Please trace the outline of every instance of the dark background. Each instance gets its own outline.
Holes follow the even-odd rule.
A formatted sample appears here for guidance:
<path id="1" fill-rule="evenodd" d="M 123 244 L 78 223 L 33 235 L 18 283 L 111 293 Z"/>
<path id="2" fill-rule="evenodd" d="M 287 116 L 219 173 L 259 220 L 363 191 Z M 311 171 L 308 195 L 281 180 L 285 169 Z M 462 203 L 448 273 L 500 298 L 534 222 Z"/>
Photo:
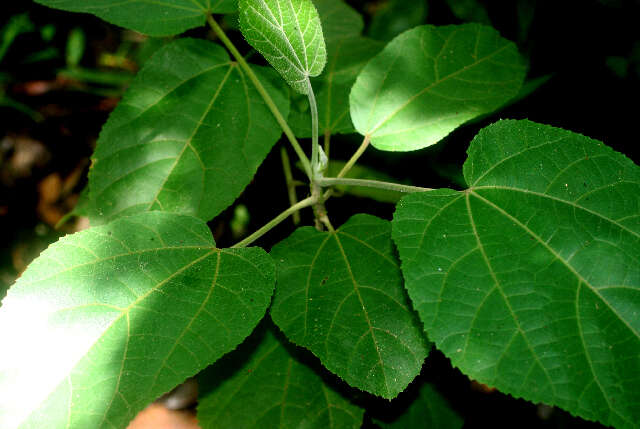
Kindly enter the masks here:
<path id="1" fill-rule="evenodd" d="M 15 38 L 0 64 L 0 127 L 0 297 L 33 257 L 60 235 L 83 227 L 73 219 L 56 231 L 55 224 L 72 208 L 86 182 L 89 159 L 101 128 L 126 86 L 126 82 L 161 41 L 153 41 L 105 23 L 92 16 L 55 11 L 26 1 L 1 4 L 0 29 L 19 14 L 26 14 L 34 29 Z M 577 132 L 602 141 L 638 162 L 640 151 L 638 144 L 640 60 L 640 2 L 631 0 L 527 1 L 533 11 L 530 30 L 524 33 L 518 21 L 518 1 L 481 1 L 493 25 L 505 37 L 516 42 L 530 63 L 529 78 L 551 75 L 550 80 L 527 98 L 479 122 L 460 128 L 436 146 L 408 154 L 384 153 L 369 148 L 361 163 L 381 169 L 398 179 L 421 186 L 460 188 L 459 175 L 468 144 L 479 129 L 500 118 L 525 118 Z M 554 428 L 599 427 L 556 409 L 550 410 L 478 386 L 450 366 L 449 361 L 437 351 L 430 356 L 423 370 L 423 377 L 435 383 L 465 420 L 465 427 L 539 427 Z M 288 206 L 278 150 L 273 151 L 239 202 L 247 206 L 252 219 L 247 229 L 250 233 Z M 394 206 L 352 196 L 332 199 L 327 205 L 333 224 L 338 226 L 356 212 L 366 212 L 390 219 Z M 66 57 L 69 36 L 73 28 L 85 35 L 85 48 L 76 69 L 103 73 L 99 79 L 70 75 Z M 444 0 L 429 0 L 426 23 L 440 25 L 462 23 Z M 235 243 L 229 224 L 234 212 L 231 208 L 210 223 L 220 247 Z M 361 400 L 387 416 L 405 407 L 414 392 L 413 386 L 392 404 L 366 397 Z M 334 137 L 331 157 L 348 159 L 361 141 L 358 136 Z M 257 243 L 267 249 L 290 233 L 294 227 L 288 220 Z M 384 1 L 353 1 L 347 2 L 362 12 L 367 22 Z M 39 32 L 44 26 L 54 27 L 54 35 L 46 41 Z M 212 37 L 205 28 L 186 33 L 194 37 Z M 312 214 L 303 211 L 303 221 L 310 224 Z M 232 38 L 246 49 L 238 32 Z"/>

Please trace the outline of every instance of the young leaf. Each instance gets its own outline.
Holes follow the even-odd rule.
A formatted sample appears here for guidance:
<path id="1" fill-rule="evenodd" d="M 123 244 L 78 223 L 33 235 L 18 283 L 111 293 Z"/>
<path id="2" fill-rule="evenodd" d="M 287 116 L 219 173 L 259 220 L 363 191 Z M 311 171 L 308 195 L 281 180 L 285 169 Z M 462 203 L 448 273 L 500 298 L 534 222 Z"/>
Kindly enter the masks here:
<path id="1" fill-rule="evenodd" d="M 144 406 L 236 347 L 256 326 L 268 307 L 275 282 L 273 262 L 261 248 L 224 250 L 217 248 L 205 223 L 196 218 L 162 212 L 150 212 L 126 218 L 65 237 L 41 254 L 9 291 L 0 312 L 3 351 L 0 358 L 0 427 L 77 428 L 124 427 Z"/>
<path id="2" fill-rule="evenodd" d="M 281 428 L 336 429 L 348 428 L 359 429 L 362 423 L 364 411 L 343 397 L 310 368 L 304 364 L 293 347 L 276 337 L 271 329 L 258 329 L 244 344 L 201 374 L 198 379 L 201 395 L 198 401 L 198 422 L 203 429 L 214 428 L 254 428 L 258 429 Z"/>
<path id="3" fill-rule="evenodd" d="M 463 420 L 451 407 L 445 398 L 430 384 L 424 383 L 421 387 L 418 396 L 401 415 L 390 421 L 378 419 L 373 420 L 381 429 L 429 428 L 446 429 L 460 429 L 463 425 Z"/>
<path id="4" fill-rule="evenodd" d="M 428 352 L 426 341 L 406 297 L 402 284 L 402 279 L 391 241 L 389 222 L 369 215 L 356 215 L 335 232 L 320 232 L 310 227 L 299 228 L 289 237 L 274 247 L 271 254 L 277 262 L 278 284 L 271 311 L 272 318 L 290 340 L 311 350 L 327 368 L 355 387 L 386 398 L 392 398 L 402 391 L 419 372 Z"/>
<path id="5" fill-rule="evenodd" d="M 99 17 L 110 23 L 153 36 L 167 36 L 179 34 L 189 29 L 204 25 L 208 14 L 232 13 L 237 11 L 237 0 L 166 0 L 160 1 L 138 0 L 90 0 L 34 0 L 46 6 L 73 12 L 81 12 L 90 13 Z"/>
<path id="6" fill-rule="evenodd" d="M 265 57 L 268 61 L 282 76 L 292 88 L 303 94 L 308 94 L 307 79 L 311 76 L 318 76 L 322 71 L 326 62 L 326 49 L 320 20 L 317 12 L 311 0 L 240 0 L 240 23 L 243 34 L 248 42 Z"/>
<path id="7" fill-rule="evenodd" d="M 420 149 L 436 143 L 461 124 L 482 114 L 493 111 L 519 92 L 525 73 L 525 65 L 514 44 L 504 39 L 492 28 L 476 24 L 466 24 L 458 26 L 420 26 L 401 34 L 388 44 L 383 51 L 371 60 L 360 73 L 351 91 L 350 98 L 351 117 L 355 127 L 361 134 L 370 136 L 372 145 L 379 149 L 394 151 L 406 151 Z"/>
<path id="8" fill-rule="evenodd" d="M 208 221 L 230 205 L 252 179 L 257 169 L 281 134 L 281 130 L 271 113 L 237 64 L 231 61 L 223 48 L 210 42 L 192 39 L 181 39 L 160 49 L 145 65 L 104 127 L 94 155 L 94 163 L 89 175 L 92 224 L 147 210 L 162 210 L 194 215 Z M 288 114 L 288 99 L 282 90 L 276 90 L 270 81 L 279 79 L 273 71 L 263 67 L 253 67 L 281 111 Z"/>
<path id="9" fill-rule="evenodd" d="M 379 42 L 362 37 L 352 37 L 339 40 L 328 46 L 329 53 L 326 72 L 311 81 L 315 89 L 319 112 L 319 127 L 320 133 L 353 133 L 354 129 L 349 113 L 349 94 L 358 74 L 368 61 L 382 49 L 383 45 Z M 308 102 L 305 98 L 298 103 L 294 103 L 288 120 L 297 137 L 312 137 L 311 120 Z"/>
<path id="10" fill-rule="evenodd" d="M 399 204 L 393 223 L 393 236 L 399 250 L 407 289 L 430 338 L 466 375 L 520 398 L 559 406 L 572 413 L 616 427 L 634 427 L 640 419 L 640 397 L 637 389 L 640 373 L 640 169 L 628 159 L 599 142 L 568 131 L 526 121 L 501 121 L 482 130 L 471 144 L 463 172 L 470 189 L 460 192 L 445 189 L 406 196 Z"/>

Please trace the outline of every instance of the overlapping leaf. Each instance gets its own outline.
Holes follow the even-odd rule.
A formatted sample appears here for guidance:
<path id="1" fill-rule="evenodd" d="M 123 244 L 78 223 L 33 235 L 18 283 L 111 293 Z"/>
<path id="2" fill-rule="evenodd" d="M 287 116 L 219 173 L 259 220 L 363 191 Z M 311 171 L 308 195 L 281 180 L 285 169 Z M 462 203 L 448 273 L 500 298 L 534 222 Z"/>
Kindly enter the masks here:
<path id="1" fill-rule="evenodd" d="M 309 77 L 320 75 L 326 63 L 326 48 L 319 16 L 311 0 L 240 0 L 240 23 L 242 32 L 249 44 L 256 48 L 282 76 L 292 88 L 303 94 L 309 94 L 308 81 Z"/>
<path id="2" fill-rule="evenodd" d="M 430 384 L 424 383 L 421 387 L 418 395 L 403 413 L 390 421 L 375 419 L 375 423 L 382 429 L 405 429 L 409 428 L 416 429 L 420 428 L 429 429 L 460 429 L 463 425 L 463 421 L 459 415 L 453 410 L 445 398 Z"/>
<path id="3" fill-rule="evenodd" d="M 328 46 L 328 58 L 326 70 L 320 77 L 311 80 L 315 91 L 318 105 L 319 123 L 320 133 L 353 133 L 354 129 L 349 112 L 349 94 L 358 74 L 371 58 L 375 56 L 383 47 L 382 43 L 362 37 L 350 37 L 337 40 Z M 305 99 L 293 104 L 289 118 L 289 122 L 293 130 L 298 137 L 311 137 L 311 119 L 308 101 Z"/>
<path id="4" fill-rule="evenodd" d="M 148 212 L 62 238 L 35 260 L 10 290 L 0 309 L 0 326 L 3 348 L 0 358 L 0 428 L 122 428 L 147 404 L 234 348 L 250 333 L 264 315 L 269 304 L 275 281 L 273 261 L 259 248 L 225 250 L 216 248 L 206 224 L 197 218 L 161 212 Z"/>
<path id="5" fill-rule="evenodd" d="M 198 419 L 201 428 L 258 429 L 280 428 L 333 429 L 356 429 L 361 427 L 364 410 L 352 404 L 303 362 L 293 348 L 286 345 L 267 328 L 255 333 L 237 350 L 212 366 L 199 377 L 199 387 L 201 394 L 198 401 Z"/>
<path id="6" fill-rule="evenodd" d="M 471 144 L 463 172 L 470 189 L 463 192 L 440 190 L 406 196 L 399 204 L 393 223 L 393 236 L 399 250 L 407 288 L 430 339 L 465 373 L 481 382 L 530 401 L 556 405 L 582 417 L 620 428 L 636 427 L 640 417 L 640 398 L 637 387 L 640 380 L 640 169 L 628 159 L 599 142 L 573 133 L 526 121 L 502 121 L 481 131 Z"/>
<path id="7" fill-rule="evenodd" d="M 525 65 L 514 44 L 504 39 L 492 28 L 476 24 L 466 24 L 458 26 L 420 26 L 401 34 L 389 43 L 382 52 L 372 59 L 359 74 L 350 94 L 351 117 L 355 127 L 361 134 L 369 136 L 373 145 L 379 149 L 397 151 L 417 150 L 436 143 L 461 124 L 482 114 L 493 111 L 518 93 L 525 75 Z"/>
<path id="8" fill-rule="evenodd" d="M 311 350 L 327 368 L 353 386 L 386 398 L 394 398 L 419 372 L 428 350 L 418 322 L 406 299 L 400 272 L 391 241 L 389 222 L 369 215 L 356 215 L 335 232 L 320 232 L 310 227 L 299 228 L 296 232 L 273 248 L 271 254 L 277 262 L 278 284 L 271 311 L 272 318 L 290 340 Z"/>
<path id="9" fill-rule="evenodd" d="M 148 210 L 162 210 L 195 215 L 205 220 L 210 220 L 233 202 L 251 180 L 258 167 L 281 134 L 281 129 L 251 83 L 220 46 L 201 40 L 181 39 L 161 49 L 147 62 L 103 129 L 94 156 L 94 163 L 89 176 L 92 223 L 108 221 L 117 217 Z M 253 67 L 283 115 L 288 112 L 288 100 L 284 91 L 275 89 L 270 80 L 280 80 L 273 71 L 260 67 Z"/>
<path id="10" fill-rule="evenodd" d="M 90 0 L 35 0 L 36 2 L 49 7 L 75 12 L 91 13 L 111 23 L 146 34 L 154 36 L 167 36 L 181 33 L 189 29 L 204 25 L 207 14 L 216 13 L 231 13 L 237 11 L 237 0 Z"/>

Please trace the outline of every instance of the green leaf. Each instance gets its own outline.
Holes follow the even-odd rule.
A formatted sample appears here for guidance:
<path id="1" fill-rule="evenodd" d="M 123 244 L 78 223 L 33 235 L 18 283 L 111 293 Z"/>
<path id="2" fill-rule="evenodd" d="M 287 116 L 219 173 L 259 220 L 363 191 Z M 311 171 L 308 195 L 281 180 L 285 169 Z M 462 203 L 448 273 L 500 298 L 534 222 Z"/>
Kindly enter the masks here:
<path id="1" fill-rule="evenodd" d="M 331 45 L 332 43 L 341 39 L 353 37 L 361 35 L 364 25 L 364 20 L 360 14 L 342 0 L 313 0 L 313 3 L 317 10 L 320 18 L 324 37 L 326 44 Z M 327 51 L 330 51 L 329 46 Z"/>
<path id="2" fill-rule="evenodd" d="M 292 342 L 307 348 L 319 357 L 325 367 L 355 387 L 386 398 L 392 398 L 402 391 L 419 372 L 428 352 L 426 341 L 406 297 L 398 264 L 391 241 L 390 222 L 368 215 L 355 215 L 336 232 L 320 232 L 310 227 L 299 228 L 288 238 L 276 245 L 270 253 L 277 262 L 278 282 L 271 312 L 272 319 Z"/>
<path id="3" fill-rule="evenodd" d="M 341 133 L 345 134 L 355 132 L 349 113 L 349 94 L 358 74 L 370 59 L 382 49 L 383 45 L 376 41 L 362 37 L 352 37 L 339 40 L 328 46 L 328 59 L 326 71 L 322 76 L 311 80 L 315 91 L 319 112 L 319 132 L 332 134 Z M 308 101 L 302 97 L 294 101 L 288 121 L 297 137 L 311 137 L 311 117 Z"/>
<path id="4" fill-rule="evenodd" d="M 358 132 L 371 138 L 372 145 L 379 149 L 395 151 L 417 150 L 436 143 L 461 124 L 482 114 L 495 110 L 518 93 L 525 75 L 525 65 L 514 44 L 504 39 L 492 28 L 476 24 L 467 24 L 459 26 L 421 26 L 403 33 L 388 44 L 383 51 L 371 60 L 360 73 L 350 94 L 351 117 Z"/>
<path id="5" fill-rule="evenodd" d="M 269 304 L 275 282 L 273 261 L 261 248 L 217 249 L 206 224 L 197 218 L 161 212 L 150 212 L 126 218 L 62 238 L 33 262 L 9 292 L 0 311 L 3 351 L 0 355 L 0 428 L 123 428 L 147 404 L 233 349 L 250 333 L 264 315 Z"/>
<path id="6" fill-rule="evenodd" d="M 317 373 L 305 364 L 299 352 L 272 333 L 272 329 L 259 329 L 235 351 L 216 363 L 198 377 L 200 392 L 205 391 L 198 400 L 198 420 L 201 428 L 254 428 L 258 429 L 281 428 L 331 429 L 346 428 L 359 429 L 362 423 L 364 411 L 351 403 L 341 395 Z"/>
<path id="7" fill-rule="evenodd" d="M 53 8 L 74 12 L 91 13 L 110 23 L 153 36 L 167 36 L 179 34 L 189 29 L 204 25 L 208 14 L 215 14 L 232 13 L 237 11 L 237 0 L 164 0 L 160 1 L 146 0 L 90 0 L 35 0 L 35 2 Z"/>
<path id="8" fill-rule="evenodd" d="M 240 23 L 243 34 L 248 42 L 265 57 L 270 64 L 277 70 L 292 88 L 303 94 L 308 94 L 309 90 L 307 83 L 309 76 L 318 76 L 322 71 L 326 62 L 326 49 L 320 20 L 317 12 L 311 0 L 240 0 Z"/>
<path id="9" fill-rule="evenodd" d="M 389 41 L 401 33 L 423 23 L 427 16 L 427 3 L 423 0 L 414 1 L 398 0 L 388 0 L 380 5 L 373 16 L 367 32 L 368 35 L 376 40 Z"/>
<path id="10" fill-rule="evenodd" d="M 89 175 L 90 196 L 92 203 L 92 224 L 147 210 L 162 210 L 194 215 L 208 221 L 233 202 L 251 180 L 257 169 L 281 134 L 281 130 L 267 107 L 239 67 L 220 46 L 203 40 L 181 39 L 162 48 L 147 62 L 102 130 L 94 156 L 94 163 Z M 253 67 L 283 115 L 288 113 L 288 100 L 285 93 L 272 84 L 278 77 L 273 71 L 263 67 Z"/>
<path id="11" fill-rule="evenodd" d="M 444 397 L 430 384 L 424 383 L 420 388 L 418 396 L 401 415 L 390 421 L 385 421 L 378 419 L 373 420 L 382 429 L 403 429 L 407 428 L 416 429 L 420 428 L 431 429 L 460 429 L 463 425 L 463 420 L 450 406 Z"/>
<path id="12" fill-rule="evenodd" d="M 582 417 L 617 427 L 636 427 L 640 417 L 640 399 L 637 388 L 640 378 L 640 169 L 628 159 L 599 142 L 571 132 L 526 121 L 501 121 L 482 130 L 471 144 L 463 172 L 470 189 L 460 192 L 445 189 L 406 196 L 399 204 L 393 222 L 393 237 L 398 247 L 407 288 L 430 339 L 468 376 L 516 396 L 561 407 Z"/>

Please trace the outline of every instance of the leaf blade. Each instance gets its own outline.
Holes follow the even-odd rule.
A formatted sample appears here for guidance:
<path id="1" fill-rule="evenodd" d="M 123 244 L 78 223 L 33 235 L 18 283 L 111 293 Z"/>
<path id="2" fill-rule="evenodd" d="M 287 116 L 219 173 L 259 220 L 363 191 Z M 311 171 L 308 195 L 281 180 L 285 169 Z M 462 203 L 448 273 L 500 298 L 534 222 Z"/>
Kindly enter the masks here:
<path id="1" fill-rule="evenodd" d="M 273 145 L 281 135 L 281 130 L 269 110 L 239 68 L 221 47 L 205 41 L 190 39 L 181 39 L 162 48 L 145 65 L 103 128 L 93 157 L 94 163 L 89 175 L 90 197 L 90 217 L 93 224 L 147 210 L 162 210 L 194 215 L 208 221 L 231 204 L 249 182 Z M 288 113 L 288 98 L 270 83 L 278 77 L 267 68 L 253 67 L 282 113 Z"/>
<path id="2" fill-rule="evenodd" d="M 145 0 L 131 0 L 124 2 L 117 0 L 98 0 L 87 2 L 80 0 L 36 0 L 36 2 L 53 8 L 74 12 L 81 12 L 90 13 L 99 17 L 110 23 L 153 36 L 169 36 L 179 34 L 189 29 L 201 26 L 205 24 L 207 14 L 214 13 L 232 13 L 237 11 L 237 0 L 216 0 L 213 5 L 209 1 L 201 0 L 165 0 L 161 2 Z"/>
<path id="3" fill-rule="evenodd" d="M 307 366 L 296 350 L 273 332 L 273 328 L 267 328 L 255 333 L 236 351 L 207 370 L 199 376 L 199 385 L 207 392 L 199 398 L 198 413 L 199 422 L 203 428 L 278 428 L 282 427 L 335 428 L 360 428 L 365 411 L 354 405 L 311 368 Z"/>
<path id="4" fill-rule="evenodd" d="M 562 130 L 525 121 L 502 121 L 483 130 L 472 143 L 463 171 L 470 188 L 464 192 L 441 190 L 406 197 L 399 205 L 394 221 L 394 237 L 402 259 L 407 288 L 430 337 L 455 365 L 475 379 L 525 399 L 557 405 L 583 417 L 619 427 L 632 427 L 639 416 L 634 384 L 640 377 L 640 325 L 636 316 L 640 310 L 640 275 L 637 256 L 640 252 L 640 202 L 622 195 L 636 195 L 640 187 L 640 171 L 630 160 L 593 140 Z"/>
<path id="5" fill-rule="evenodd" d="M 321 233 L 311 228 L 300 228 L 290 237 L 273 248 L 271 254 L 278 263 L 278 285 L 271 312 L 272 319 L 291 341 L 312 351 L 327 368 L 353 386 L 386 398 L 395 397 L 417 375 L 428 352 L 426 341 L 422 335 L 404 294 L 399 269 L 392 250 L 387 222 L 372 216 L 358 214 L 334 233 Z"/>
<path id="6" fill-rule="evenodd" d="M 326 62 L 326 49 L 320 20 L 316 8 L 310 0 L 240 0 L 240 23 L 242 32 L 248 43 L 258 50 L 281 75 L 293 89 L 303 94 L 308 94 L 307 80 L 311 76 L 316 76 L 321 73 Z"/>
<path id="7" fill-rule="evenodd" d="M 3 399 L 0 422 L 3 427 L 123 427 L 148 403 L 235 347 L 244 339 L 263 316 L 269 303 L 274 282 L 273 264 L 264 251 L 254 248 L 248 251 L 216 249 L 206 224 L 195 218 L 159 212 L 151 212 L 119 220 L 106 226 L 93 228 L 61 239 L 38 258 L 11 289 L 0 311 L 0 318 L 5 344 L 12 347 L 0 356 L 0 395 Z M 239 279 L 234 269 L 244 267 L 246 277 Z M 24 328 L 12 336 L 10 325 L 19 325 Z M 43 356 L 47 356 L 47 365 L 37 365 Z"/>
<path id="8" fill-rule="evenodd" d="M 510 98 L 516 95 L 524 79 L 525 69 L 523 60 L 514 44 L 502 38 L 491 28 L 476 24 L 467 24 L 458 26 L 435 27 L 427 25 L 408 30 L 391 41 L 383 51 L 371 60 L 360 73 L 351 91 L 350 98 L 351 117 L 358 132 L 371 137 L 372 144 L 379 149 L 404 151 L 420 149 L 434 144 L 458 126 L 475 117 L 498 108 Z"/>

